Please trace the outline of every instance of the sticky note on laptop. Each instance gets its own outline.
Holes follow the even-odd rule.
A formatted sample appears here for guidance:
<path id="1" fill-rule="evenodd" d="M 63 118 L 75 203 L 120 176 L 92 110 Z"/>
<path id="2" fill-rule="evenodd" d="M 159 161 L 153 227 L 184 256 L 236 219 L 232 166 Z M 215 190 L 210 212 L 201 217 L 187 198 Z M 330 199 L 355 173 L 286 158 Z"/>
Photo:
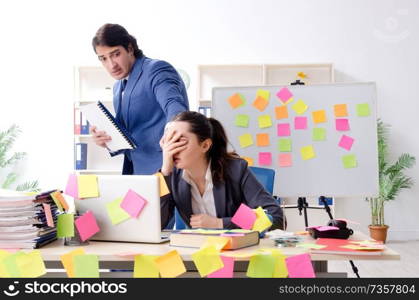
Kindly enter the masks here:
<path id="1" fill-rule="evenodd" d="M 131 189 L 129 189 L 120 205 L 120 207 L 124 210 L 133 218 L 137 218 L 144 207 L 147 203 L 147 200 L 137 193 Z"/>

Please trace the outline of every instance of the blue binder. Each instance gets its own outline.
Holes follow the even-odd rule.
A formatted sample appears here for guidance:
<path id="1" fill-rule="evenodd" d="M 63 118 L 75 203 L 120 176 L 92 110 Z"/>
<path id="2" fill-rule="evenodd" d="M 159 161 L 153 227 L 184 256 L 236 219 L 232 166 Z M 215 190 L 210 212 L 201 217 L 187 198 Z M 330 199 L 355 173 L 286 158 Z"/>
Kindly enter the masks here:
<path id="1" fill-rule="evenodd" d="M 76 143 L 75 146 L 75 169 L 78 170 L 83 170 L 87 169 L 87 143 Z"/>

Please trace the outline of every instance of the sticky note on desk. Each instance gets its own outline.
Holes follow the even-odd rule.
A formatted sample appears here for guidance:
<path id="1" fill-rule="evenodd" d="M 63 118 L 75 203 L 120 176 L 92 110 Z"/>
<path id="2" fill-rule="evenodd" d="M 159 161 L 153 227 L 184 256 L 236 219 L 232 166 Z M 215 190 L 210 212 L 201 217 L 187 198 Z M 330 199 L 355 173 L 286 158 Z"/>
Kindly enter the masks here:
<path id="1" fill-rule="evenodd" d="M 276 249 L 263 249 L 263 248 L 259 250 L 258 254 L 269 253 L 271 254 L 275 261 L 273 274 L 272 275 L 273 278 L 286 278 L 288 275 L 288 271 L 286 265 L 285 259 L 286 257 L 280 250 Z"/>
<path id="2" fill-rule="evenodd" d="M 248 134 L 244 134 L 240 136 L 239 135 L 239 140 L 240 146 L 241 148 L 245 148 L 251 146 L 253 144 L 253 140 L 252 135 L 247 133 Z"/>
<path id="3" fill-rule="evenodd" d="M 250 208 L 246 205 L 242 203 L 232 218 L 231 221 L 238 226 L 243 229 L 248 229 L 246 230 L 252 229 L 254 223 L 257 217 L 256 213 Z"/>
<path id="4" fill-rule="evenodd" d="M 308 108 L 308 106 L 303 100 L 299 99 L 292 107 L 293 110 L 299 115 L 303 114 Z"/>
<path id="5" fill-rule="evenodd" d="M 293 95 L 288 88 L 284 87 L 279 90 L 276 95 L 280 100 L 282 103 L 286 103 Z"/>
<path id="6" fill-rule="evenodd" d="M 259 128 L 268 128 L 272 126 L 272 121 L 270 115 L 262 115 L 258 117 L 258 120 Z"/>
<path id="7" fill-rule="evenodd" d="M 202 248 L 196 252 L 192 254 L 192 258 L 199 273 L 201 277 L 204 277 L 211 273 L 212 273 L 224 267 L 223 261 L 220 257 L 219 253 L 214 246 L 207 246 L 209 247 Z"/>
<path id="8" fill-rule="evenodd" d="M 45 265 L 39 250 L 34 250 L 26 254 L 16 257 L 16 263 L 20 271 L 20 277 L 33 278 L 39 277 L 46 274 L 46 270 Z"/>
<path id="9" fill-rule="evenodd" d="M 346 135 L 342 135 L 342 136 L 338 145 L 340 147 L 349 151 L 350 151 L 354 142 L 354 139 Z"/>
<path id="10" fill-rule="evenodd" d="M 310 255 L 307 253 L 302 254 L 289 257 L 285 259 L 287 267 L 288 268 L 289 278 L 315 278 L 315 275 Z"/>
<path id="11" fill-rule="evenodd" d="M 96 221 L 96 219 L 94 215 L 91 211 L 87 211 L 86 213 L 81 216 L 80 216 L 75 220 L 75 224 L 80 236 L 81 240 L 84 241 L 88 239 L 100 231 L 99 227 Z"/>
<path id="12" fill-rule="evenodd" d="M 311 159 L 315 157 L 315 154 L 314 149 L 312 145 L 307 145 L 309 146 L 305 146 L 300 149 L 301 156 L 303 160 L 307 160 Z"/>
<path id="13" fill-rule="evenodd" d="M 77 177 L 78 189 L 78 198 L 83 198 L 98 197 L 99 195 L 99 191 L 98 187 L 97 176 L 95 175 L 80 175 Z"/>
<path id="14" fill-rule="evenodd" d="M 86 254 L 82 255 L 77 255 L 73 256 L 74 272 L 76 278 L 99 278 L 99 263 L 98 256 L 96 255 L 89 254 Z"/>
<path id="15" fill-rule="evenodd" d="M 270 254 L 257 254 L 252 256 L 249 262 L 249 263 L 246 275 L 249 277 L 254 278 L 272 278 L 273 276 L 274 269 L 275 265 L 275 261 L 274 257 Z"/>
<path id="16" fill-rule="evenodd" d="M 131 189 L 129 189 L 123 200 L 120 205 L 120 207 L 124 210 L 133 218 L 137 218 L 143 209 L 146 204 L 148 203 L 146 199 L 141 196 Z"/>
<path id="17" fill-rule="evenodd" d="M 258 207 L 258 208 L 254 210 L 255 213 L 257 217 L 253 225 L 252 230 L 262 232 L 272 226 L 272 223 L 266 214 L 262 207 Z"/>
<path id="18" fill-rule="evenodd" d="M 161 277 L 166 278 L 173 278 L 181 275 L 186 272 L 186 269 L 182 260 L 177 250 L 173 250 L 155 259 L 155 261 L 159 269 L 159 271 L 161 275 Z"/>
<path id="19" fill-rule="evenodd" d="M 74 174 L 70 174 L 68 178 L 67 183 L 65 190 L 65 194 L 77 199 L 78 197 L 78 189 L 77 176 Z"/>
<path id="20" fill-rule="evenodd" d="M 357 115 L 361 117 L 369 116 L 370 114 L 370 108 L 368 103 L 365 103 L 361 104 L 357 104 L 356 108 L 357 112 Z"/>
<path id="21" fill-rule="evenodd" d="M 85 254 L 85 252 L 83 248 L 78 248 L 65 254 L 60 257 L 62 263 L 66 271 L 69 278 L 73 278 L 75 277 L 74 268 L 73 257 L 77 255 L 81 255 Z"/>
<path id="22" fill-rule="evenodd" d="M 155 261 L 155 259 L 159 257 L 158 256 L 148 255 L 136 255 L 134 259 L 134 270 L 133 277 L 136 278 L 159 278 L 159 269 Z"/>
<path id="23" fill-rule="evenodd" d="M 235 125 L 239 127 L 243 127 L 247 128 L 249 126 L 249 122 L 250 118 L 249 115 L 239 114 L 237 114 L 235 120 Z"/>
<path id="24" fill-rule="evenodd" d="M 3 267 L 3 271 L 7 277 L 21 277 L 21 271 L 17 263 L 20 257 L 26 255 L 23 251 L 18 251 L 16 252 L 8 255 L 4 257 L 2 261 Z"/>
<path id="25" fill-rule="evenodd" d="M 120 223 L 130 218 L 130 215 L 124 210 L 120 207 L 120 205 L 123 199 L 124 198 L 120 197 L 111 202 L 107 203 L 106 206 L 107 211 L 113 225 L 119 224 Z"/>
<path id="26" fill-rule="evenodd" d="M 200 248 L 202 249 L 210 246 L 214 246 L 217 251 L 221 251 L 223 248 L 227 246 L 230 241 L 231 240 L 227 237 L 217 236 L 211 236 L 207 238 L 204 243 Z"/>
<path id="27" fill-rule="evenodd" d="M 335 124 L 337 132 L 338 131 L 348 131 L 350 130 L 349 121 L 348 119 L 336 119 Z"/>
<path id="28" fill-rule="evenodd" d="M 234 266 L 234 258 L 232 257 L 220 256 L 220 257 L 222 261 L 224 266 L 220 269 L 214 272 L 207 275 L 207 278 L 233 278 Z"/>
<path id="29" fill-rule="evenodd" d="M 59 238 L 70 237 L 74 237 L 74 214 L 70 214 L 67 213 L 58 215 L 57 222 L 57 237 Z"/>
<path id="30" fill-rule="evenodd" d="M 164 196 L 170 193 L 169 189 L 164 178 L 164 177 L 162 173 L 158 172 L 159 173 L 153 174 L 156 175 L 159 179 L 160 197 Z"/>

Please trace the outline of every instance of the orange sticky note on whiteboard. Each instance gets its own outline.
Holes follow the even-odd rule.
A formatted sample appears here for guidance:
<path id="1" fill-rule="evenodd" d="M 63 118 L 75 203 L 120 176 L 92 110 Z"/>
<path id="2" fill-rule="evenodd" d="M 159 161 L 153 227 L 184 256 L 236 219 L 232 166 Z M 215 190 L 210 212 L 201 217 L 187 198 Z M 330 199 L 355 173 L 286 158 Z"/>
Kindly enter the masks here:
<path id="1" fill-rule="evenodd" d="M 264 98 L 260 96 L 258 96 L 253 103 L 253 106 L 259 110 L 260 111 L 266 110 L 265 109 L 269 102 Z"/>
<path id="2" fill-rule="evenodd" d="M 260 133 L 262 134 L 258 134 L 256 135 L 257 141 L 257 146 L 269 146 L 270 142 L 269 141 L 269 134 L 265 133 Z"/>
<path id="3" fill-rule="evenodd" d="M 237 92 L 236 94 L 235 94 L 228 98 L 228 101 L 230 105 L 233 109 L 238 107 L 243 104 L 243 100 Z"/>
<path id="4" fill-rule="evenodd" d="M 287 106 L 283 105 L 285 106 L 279 106 L 275 107 L 276 120 L 277 118 L 278 120 L 288 118 L 288 111 Z"/>
<path id="5" fill-rule="evenodd" d="M 252 166 L 254 165 L 254 161 L 253 159 L 249 157 L 244 156 L 242 157 L 241 158 L 247 161 L 248 165 L 248 166 Z"/>
<path id="6" fill-rule="evenodd" d="M 348 116 L 347 107 L 347 105 L 345 104 L 336 104 L 338 105 L 334 105 L 334 111 L 335 117 L 344 117 Z"/>
<path id="7" fill-rule="evenodd" d="M 326 122 L 326 114 L 325 110 L 320 110 L 312 112 L 313 122 L 317 124 L 318 123 L 322 123 Z"/>

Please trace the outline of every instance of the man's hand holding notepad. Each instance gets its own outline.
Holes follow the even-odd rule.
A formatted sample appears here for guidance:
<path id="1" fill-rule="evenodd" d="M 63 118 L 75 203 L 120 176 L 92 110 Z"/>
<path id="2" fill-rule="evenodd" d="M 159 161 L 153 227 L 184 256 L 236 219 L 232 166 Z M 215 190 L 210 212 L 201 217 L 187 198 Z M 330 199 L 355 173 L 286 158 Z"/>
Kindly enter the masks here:
<path id="1" fill-rule="evenodd" d="M 99 100 L 98 102 L 82 106 L 80 109 L 84 117 L 86 117 L 90 124 L 96 127 L 98 131 L 103 131 L 112 138 L 104 145 L 109 151 L 116 151 L 124 149 L 135 149 L 137 146 L 134 141 L 130 136 L 126 129 L 120 124 L 103 104 Z"/>

